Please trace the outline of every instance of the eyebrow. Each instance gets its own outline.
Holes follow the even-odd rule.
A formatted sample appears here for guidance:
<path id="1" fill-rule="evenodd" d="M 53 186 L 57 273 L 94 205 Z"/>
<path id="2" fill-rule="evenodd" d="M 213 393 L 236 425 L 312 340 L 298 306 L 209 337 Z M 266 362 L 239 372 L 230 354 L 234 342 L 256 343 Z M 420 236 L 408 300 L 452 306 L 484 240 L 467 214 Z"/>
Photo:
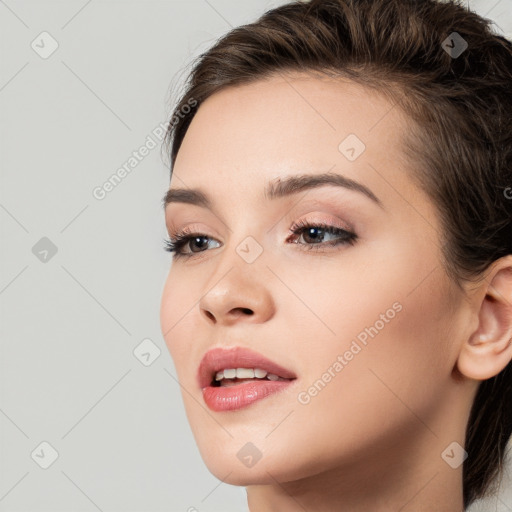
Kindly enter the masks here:
<path id="1" fill-rule="evenodd" d="M 327 185 L 332 185 L 359 192 L 366 196 L 382 208 L 382 203 L 378 197 L 368 188 L 362 184 L 345 176 L 328 172 L 323 174 L 306 174 L 290 176 L 268 184 L 263 196 L 268 200 L 272 200 L 292 195 L 300 192 L 306 190 Z M 195 205 L 213 210 L 212 203 L 207 194 L 198 189 L 194 189 L 172 188 L 167 191 L 162 200 L 163 208 L 172 203 L 185 203 Z"/>

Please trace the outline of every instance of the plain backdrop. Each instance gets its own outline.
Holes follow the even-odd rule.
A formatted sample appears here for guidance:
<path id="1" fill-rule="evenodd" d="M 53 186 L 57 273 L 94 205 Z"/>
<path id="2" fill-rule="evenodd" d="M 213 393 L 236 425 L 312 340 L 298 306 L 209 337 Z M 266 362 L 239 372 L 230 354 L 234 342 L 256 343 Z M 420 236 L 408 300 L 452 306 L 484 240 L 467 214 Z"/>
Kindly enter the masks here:
<path id="1" fill-rule="evenodd" d="M 161 123 L 165 123 L 193 58 L 233 27 L 256 20 L 265 10 L 286 2 L 256 0 L 61 0 L 0 0 L 0 210 L 1 242 L 0 293 L 1 332 L 0 375 L 0 512 L 126 511 L 165 512 L 247 511 L 245 488 L 226 485 L 211 475 L 202 462 L 187 422 L 175 371 L 159 327 L 159 307 L 163 285 L 169 269 L 170 255 L 162 250 L 165 231 L 161 199 L 169 184 L 169 173 L 158 146 L 152 147 Z M 496 31 L 512 34 L 512 0 L 474 0 L 470 7 L 499 23 Z M 101 187 L 143 144 L 150 149 L 111 191 Z M 512 484 L 507 476 L 500 497 L 472 510 L 512 511 Z"/>

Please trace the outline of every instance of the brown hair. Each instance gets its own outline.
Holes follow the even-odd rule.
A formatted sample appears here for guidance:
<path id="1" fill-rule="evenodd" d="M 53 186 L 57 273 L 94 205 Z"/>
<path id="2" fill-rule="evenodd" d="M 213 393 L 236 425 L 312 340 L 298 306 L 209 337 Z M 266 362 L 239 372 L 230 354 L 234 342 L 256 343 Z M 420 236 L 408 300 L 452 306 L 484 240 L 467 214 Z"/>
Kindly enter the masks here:
<path id="1" fill-rule="evenodd" d="M 430 196 L 441 214 L 442 226 L 441 238 L 445 269 L 459 287 L 464 280 L 478 279 L 493 261 L 512 252 L 512 55 L 512 43 L 491 29 L 491 21 L 479 16 L 456 0 L 313 0 L 309 2 L 294 1 L 271 10 L 254 23 L 235 28 L 217 41 L 213 47 L 198 57 L 188 78 L 185 92 L 176 106 L 166 136 L 166 143 L 170 148 L 171 172 L 182 141 L 198 108 L 209 96 L 229 86 L 246 84 L 288 71 L 320 72 L 330 76 L 346 77 L 384 94 L 415 121 L 410 132 L 403 134 L 404 152 L 410 159 L 412 175 Z M 491 485 L 502 474 L 506 446 L 512 431 L 512 367 L 510 363 L 499 375 L 480 383 L 467 424 L 465 448 L 469 455 L 463 466 L 463 487 L 464 507 L 495 490 Z"/>

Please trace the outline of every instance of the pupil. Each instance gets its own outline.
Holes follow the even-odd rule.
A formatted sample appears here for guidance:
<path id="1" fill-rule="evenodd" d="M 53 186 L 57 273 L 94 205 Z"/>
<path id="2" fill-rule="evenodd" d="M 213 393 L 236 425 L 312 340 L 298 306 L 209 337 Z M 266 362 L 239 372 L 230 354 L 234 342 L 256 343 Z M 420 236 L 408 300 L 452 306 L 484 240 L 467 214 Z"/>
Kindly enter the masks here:
<path id="1" fill-rule="evenodd" d="M 200 246 L 199 248 L 202 248 L 203 245 L 205 245 L 204 243 L 202 244 L 197 242 L 201 240 L 204 242 L 206 239 L 206 237 L 202 236 L 200 237 L 198 237 L 194 238 L 194 243 L 198 243 L 199 247 Z"/>
<path id="2" fill-rule="evenodd" d="M 319 238 L 321 238 L 322 232 L 323 230 L 320 228 L 313 227 L 308 230 L 308 232 L 307 236 L 312 238 L 314 242 L 315 241 L 318 241 Z M 316 231 L 320 233 L 316 235 L 317 236 L 311 234 L 315 232 Z"/>

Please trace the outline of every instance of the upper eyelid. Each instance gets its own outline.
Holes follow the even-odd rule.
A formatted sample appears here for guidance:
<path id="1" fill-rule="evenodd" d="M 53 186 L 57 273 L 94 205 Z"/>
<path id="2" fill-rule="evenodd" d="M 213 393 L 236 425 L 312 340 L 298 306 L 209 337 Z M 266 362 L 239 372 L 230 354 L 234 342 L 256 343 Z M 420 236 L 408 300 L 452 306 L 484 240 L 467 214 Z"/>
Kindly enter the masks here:
<path id="1" fill-rule="evenodd" d="M 273 230 L 281 223 L 293 225 L 303 221 L 313 225 L 324 224 L 334 228 L 343 229 L 347 231 L 355 232 L 356 228 L 353 222 L 346 219 L 343 220 L 332 213 L 322 213 L 313 211 L 300 215 L 298 213 L 294 213 L 295 207 L 273 224 L 266 232 Z M 189 226 L 195 226 L 203 223 L 193 222 L 183 228 L 175 229 L 170 229 L 174 227 L 172 222 L 167 223 L 168 230 L 177 233 L 185 230 L 189 232 L 199 233 L 203 234 L 208 228 L 192 228 Z M 310 218 L 310 216 L 316 216 L 320 214 L 324 218 Z M 322 203 L 317 204 L 315 202 L 314 206 L 322 206 Z M 227 230 L 231 233 L 232 231 L 228 226 Z"/>
<path id="2" fill-rule="evenodd" d="M 340 226 L 334 223 L 311 219 L 299 219 L 301 220 L 294 221 L 290 227 L 286 231 L 288 237 L 292 235 L 297 236 L 293 231 L 303 232 L 309 226 L 315 227 L 320 226 L 324 226 L 324 229 L 329 229 L 335 231 L 340 231 L 358 236 L 355 230 L 350 226 Z M 206 232 L 208 230 L 198 229 L 192 229 L 187 227 L 177 230 L 172 230 L 171 238 L 182 239 L 190 239 L 196 236 L 203 236 L 209 239 L 222 243 L 216 236 L 211 235 Z"/>

